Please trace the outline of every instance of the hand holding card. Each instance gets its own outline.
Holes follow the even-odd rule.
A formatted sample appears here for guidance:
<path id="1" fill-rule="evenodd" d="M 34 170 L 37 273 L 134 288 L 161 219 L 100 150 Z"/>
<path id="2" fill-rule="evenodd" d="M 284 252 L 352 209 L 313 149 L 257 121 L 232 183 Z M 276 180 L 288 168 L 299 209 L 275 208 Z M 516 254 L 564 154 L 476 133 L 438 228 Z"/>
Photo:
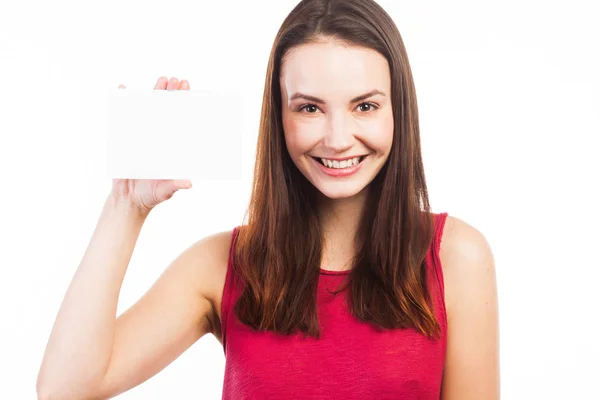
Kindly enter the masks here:
<path id="1" fill-rule="evenodd" d="M 192 187 L 191 181 L 187 180 L 144 179 L 113 179 L 111 197 L 117 202 L 125 203 L 139 210 L 145 214 L 149 213 L 154 207 L 164 201 L 170 199 L 178 189 L 188 189 Z M 166 77 L 162 77 L 157 80 L 154 90 L 190 90 L 189 83 L 183 79 L 180 83 L 175 77 L 167 81 Z M 125 89 L 125 86 L 121 84 L 118 89 Z"/>

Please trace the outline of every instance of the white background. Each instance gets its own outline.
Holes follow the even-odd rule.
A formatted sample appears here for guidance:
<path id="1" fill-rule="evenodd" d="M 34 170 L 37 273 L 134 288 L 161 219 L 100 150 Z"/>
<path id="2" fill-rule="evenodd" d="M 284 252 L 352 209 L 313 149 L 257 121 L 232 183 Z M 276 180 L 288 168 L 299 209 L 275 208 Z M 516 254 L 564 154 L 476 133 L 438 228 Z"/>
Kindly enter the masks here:
<path id="1" fill-rule="evenodd" d="M 427 2 L 388 0 L 380 2 L 397 22 L 408 52 L 417 89 L 424 160 L 433 211 L 446 211 L 478 228 L 490 242 L 496 261 L 500 307 L 502 399 L 599 399 L 599 285 L 598 148 L 600 99 L 597 10 L 594 2 L 505 1 L 491 6 L 479 1 Z M 196 239 L 241 223 L 248 199 L 266 65 L 271 44 L 280 24 L 297 1 L 263 1 L 79 2 L 57 1 L 4 1 L 0 6 L 0 235 L 0 317 L 0 398 L 35 399 L 35 381 L 47 339 L 63 296 L 87 246 L 111 183 L 105 176 L 106 89 L 120 85 L 151 89 L 160 75 L 189 80 L 193 88 L 241 89 L 245 92 L 243 120 L 244 183 L 194 182 L 194 189 L 179 193 L 153 211 L 143 228 L 122 288 L 118 313 L 124 311 L 146 291 L 172 259 Z M 220 399 L 225 360 L 219 342 L 208 334 L 154 378 L 122 395 L 119 399 Z"/>

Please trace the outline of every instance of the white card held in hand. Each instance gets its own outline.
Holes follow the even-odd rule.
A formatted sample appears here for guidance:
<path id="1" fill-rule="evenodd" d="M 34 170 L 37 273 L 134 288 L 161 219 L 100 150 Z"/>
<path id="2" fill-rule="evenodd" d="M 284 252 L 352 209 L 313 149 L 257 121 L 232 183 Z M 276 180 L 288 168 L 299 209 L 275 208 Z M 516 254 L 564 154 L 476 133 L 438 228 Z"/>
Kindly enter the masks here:
<path id="1" fill-rule="evenodd" d="M 116 89 L 109 91 L 109 127 L 107 147 L 107 170 L 109 178 L 146 179 L 235 180 L 242 177 L 241 96 L 237 93 L 200 90 L 160 90 Z"/>

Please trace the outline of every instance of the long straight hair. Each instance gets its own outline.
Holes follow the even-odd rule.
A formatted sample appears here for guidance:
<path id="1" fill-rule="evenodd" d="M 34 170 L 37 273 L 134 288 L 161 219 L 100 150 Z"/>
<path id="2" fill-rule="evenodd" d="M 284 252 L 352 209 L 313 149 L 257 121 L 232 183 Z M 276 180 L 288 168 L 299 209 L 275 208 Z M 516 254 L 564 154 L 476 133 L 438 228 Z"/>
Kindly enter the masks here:
<path id="1" fill-rule="evenodd" d="M 286 148 L 282 123 L 282 104 L 279 80 L 282 60 L 293 47 L 327 37 L 352 45 L 376 50 L 388 60 L 391 78 L 391 94 L 394 122 L 393 141 L 389 157 L 379 173 L 371 182 L 355 238 L 356 253 L 344 289 L 349 286 L 348 303 L 353 316 L 380 329 L 413 328 L 425 335 L 439 337 L 440 325 L 436 319 L 427 285 L 426 255 L 433 239 L 433 222 L 428 198 L 420 145 L 417 103 L 412 74 L 402 38 L 391 17 L 374 0 L 303 0 L 287 16 L 275 38 L 267 68 L 260 122 L 251 198 L 247 212 L 248 222 L 241 227 L 235 242 L 233 268 L 244 284 L 233 311 L 240 321 L 256 330 L 292 334 L 300 331 L 314 337 L 320 337 L 316 298 L 321 263 L 323 236 L 317 213 L 317 190 L 300 172 L 292 161 Z"/>

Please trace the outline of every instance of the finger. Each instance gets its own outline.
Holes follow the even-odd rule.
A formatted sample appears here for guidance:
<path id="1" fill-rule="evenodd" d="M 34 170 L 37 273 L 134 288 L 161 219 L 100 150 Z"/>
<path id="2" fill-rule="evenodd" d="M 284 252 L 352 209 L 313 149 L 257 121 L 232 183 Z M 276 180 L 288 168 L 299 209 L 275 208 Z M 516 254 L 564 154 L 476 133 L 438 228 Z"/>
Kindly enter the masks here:
<path id="1" fill-rule="evenodd" d="M 170 79 L 169 80 L 167 87 L 167 90 L 177 90 L 179 87 L 179 82 L 177 78 L 174 77 Z"/>
<path id="2" fill-rule="evenodd" d="M 184 189 L 188 189 L 192 187 L 192 185 L 191 181 L 187 180 L 175 180 L 173 183 L 173 189 L 175 190 Z"/>
<path id="3" fill-rule="evenodd" d="M 125 85 L 121 84 L 120 84 L 118 88 L 121 89 L 125 89 Z"/>
<path id="4" fill-rule="evenodd" d="M 154 89 L 159 90 L 165 90 L 167 86 L 168 79 L 166 77 L 162 76 L 160 77 L 159 77 L 155 85 Z"/>
<path id="5" fill-rule="evenodd" d="M 182 80 L 180 83 L 179 89 L 182 90 L 190 90 L 190 86 L 188 81 L 186 80 Z"/>

